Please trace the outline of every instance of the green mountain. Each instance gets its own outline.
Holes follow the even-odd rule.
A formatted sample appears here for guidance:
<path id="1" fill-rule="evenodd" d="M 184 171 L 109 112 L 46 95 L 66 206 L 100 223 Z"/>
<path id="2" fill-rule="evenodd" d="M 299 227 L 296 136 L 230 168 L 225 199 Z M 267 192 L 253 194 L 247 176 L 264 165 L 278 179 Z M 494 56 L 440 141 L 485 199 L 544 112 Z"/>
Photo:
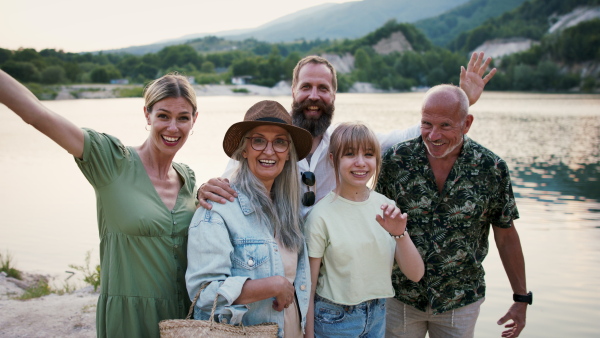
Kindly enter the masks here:
<path id="1" fill-rule="evenodd" d="M 250 83 L 271 87 L 283 80 L 290 82 L 292 70 L 300 58 L 309 54 L 323 54 L 337 66 L 340 92 L 363 87 L 362 83 L 355 87 L 356 82 L 373 84 L 379 90 L 400 91 L 443 83 L 458 83 L 458 69 L 468 62 L 468 52 L 476 48 L 496 47 L 495 65 L 499 70 L 487 88 L 495 90 L 542 91 L 570 91 L 595 92 L 600 85 L 600 0 L 531 0 L 510 11 L 485 21 L 482 25 L 461 34 L 451 43 L 453 50 L 433 44 L 422 31 L 412 24 L 392 19 L 374 30 L 355 39 L 317 40 L 312 41 L 302 40 L 283 43 L 270 43 L 255 39 L 231 40 L 213 36 L 194 39 L 185 44 L 167 46 L 157 51 L 141 55 L 118 53 L 65 53 L 61 51 L 24 49 L 13 51 L 0 48 L 0 68 L 35 89 L 53 91 L 52 87 L 42 86 L 69 83 L 107 83 L 116 79 L 126 79 L 131 82 L 140 84 L 169 72 L 176 71 L 193 78 L 197 84 L 231 83 L 234 77 L 247 79 Z M 529 49 L 516 53 L 504 53 L 505 43 L 501 39 L 530 39 Z M 47 97 L 54 95 L 42 92 Z"/>
<path id="2" fill-rule="evenodd" d="M 300 39 L 313 40 L 318 38 L 323 39 L 331 39 L 358 38 L 380 27 L 391 18 L 399 22 L 414 22 L 418 20 L 441 14 L 464 3 L 469 0 L 433 0 L 423 1 L 401 0 L 364 0 L 331 5 L 327 7 L 313 8 L 308 11 L 301 11 L 285 17 L 244 34 L 234 35 L 217 35 L 226 37 L 230 39 L 239 39 L 254 38 L 262 41 L 273 42 L 293 41 Z"/>
<path id="3" fill-rule="evenodd" d="M 161 41 L 151 45 L 135 46 L 114 50 L 105 50 L 104 53 L 127 53 L 139 55 L 151 52 L 155 52 L 167 46 L 200 39 L 209 35 L 237 41 L 251 39 L 272 43 L 284 42 L 343 39 L 353 39 L 361 37 L 375 30 L 389 20 L 394 19 L 398 22 L 412 22 L 441 14 L 470 0 L 434 0 L 422 1 L 400 0 L 363 0 L 336 4 L 338 3 L 330 3 L 312 7 L 287 15 L 258 27 L 254 29 L 220 32 L 208 34 L 190 34 L 176 39 Z"/>
<path id="4" fill-rule="evenodd" d="M 452 50 L 467 52 L 473 50 L 486 41 L 494 39 L 519 37 L 539 41 L 547 34 L 552 24 L 556 22 L 560 16 L 568 13 L 579 7 L 586 6 L 600 6 L 600 0 L 531 0 L 525 2 L 515 9 L 503 14 L 498 17 L 489 19 L 478 27 L 462 33 L 447 45 Z"/>
<path id="5" fill-rule="evenodd" d="M 421 20 L 415 22 L 415 26 L 424 32 L 431 41 L 436 45 L 441 46 L 445 46 L 460 34 L 475 28 L 483 23 L 487 19 L 499 16 L 504 13 L 513 9 L 522 4 L 525 0 L 505 0 L 501 1 L 487 0 L 472 0 L 438 16 Z"/>

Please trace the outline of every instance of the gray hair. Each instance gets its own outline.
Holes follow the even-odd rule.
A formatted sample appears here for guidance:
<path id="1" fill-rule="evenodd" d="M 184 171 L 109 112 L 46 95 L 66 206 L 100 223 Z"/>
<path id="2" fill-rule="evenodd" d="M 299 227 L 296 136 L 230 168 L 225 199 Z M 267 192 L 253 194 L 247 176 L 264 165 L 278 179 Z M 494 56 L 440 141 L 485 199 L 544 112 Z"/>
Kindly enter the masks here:
<path id="1" fill-rule="evenodd" d="M 289 148 L 289 158 L 286 162 L 282 171 L 275 179 L 271 191 L 267 191 L 263 184 L 250 170 L 247 159 L 241 155 L 246 146 L 247 140 L 245 136 L 236 151 L 232 154 L 232 158 L 239 161 L 239 165 L 232 177 L 232 185 L 249 198 L 253 203 L 255 211 L 259 220 L 267 225 L 269 229 L 286 248 L 297 251 L 302 248 L 304 241 L 302 229 L 303 223 L 300 213 L 300 189 L 299 174 L 297 166 L 297 154 L 292 141 Z"/>

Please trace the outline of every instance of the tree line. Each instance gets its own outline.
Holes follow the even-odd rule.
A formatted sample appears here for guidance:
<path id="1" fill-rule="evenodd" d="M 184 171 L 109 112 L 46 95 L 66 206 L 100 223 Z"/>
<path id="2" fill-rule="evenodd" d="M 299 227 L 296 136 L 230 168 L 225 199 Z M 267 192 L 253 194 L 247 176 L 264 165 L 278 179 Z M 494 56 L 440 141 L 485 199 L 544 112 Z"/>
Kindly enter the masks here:
<path id="1" fill-rule="evenodd" d="M 460 66 L 468 63 L 469 53 L 462 49 L 452 50 L 434 45 L 421 30 L 410 24 L 401 23 L 391 20 L 375 31 L 359 39 L 302 41 L 272 44 L 251 39 L 235 42 L 216 37 L 207 37 L 190 41 L 184 44 L 165 47 L 157 52 L 140 55 L 117 53 L 72 53 L 51 49 L 38 51 L 28 48 L 16 50 L 0 49 L 0 68 L 22 82 L 31 85 L 47 85 L 89 83 L 107 83 L 115 79 L 126 79 L 131 83 L 144 84 L 151 80 L 173 71 L 192 77 L 200 84 L 220 84 L 231 83 L 231 77 L 244 76 L 250 83 L 272 87 L 280 81 L 291 81 L 293 68 L 304 55 L 329 53 L 353 55 L 355 62 L 352 72 L 338 75 L 340 92 L 348 91 L 355 82 L 368 82 L 384 90 L 405 91 L 415 87 L 447 83 L 458 84 Z M 591 76 L 582 79 L 576 65 L 587 62 L 597 63 L 600 58 L 600 19 L 594 19 L 557 33 L 542 35 L 539 43 L 527 51 L 507 56 L 494 61 L 499 70 L 493 81 L 488 85 L 490 90 L 551 91 L 566 91 L 578 87 L 584 91 L 592 91 L 597 85 L 596 79 Z M 372 46 L 396 32 L 401 32 L 411 46 L 410 50 L 383 55 L 376 52 Z"/>

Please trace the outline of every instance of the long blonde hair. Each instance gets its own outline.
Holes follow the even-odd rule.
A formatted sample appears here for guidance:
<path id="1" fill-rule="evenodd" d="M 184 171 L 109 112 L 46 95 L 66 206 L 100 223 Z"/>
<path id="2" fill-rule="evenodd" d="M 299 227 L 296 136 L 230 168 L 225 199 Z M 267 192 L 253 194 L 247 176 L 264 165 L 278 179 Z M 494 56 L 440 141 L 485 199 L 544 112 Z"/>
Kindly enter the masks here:
<path id="1" fill-rule="evenodd" d="M 269 227 L 269 229 L 286 248 L 298 251 L 303 246 L 304 238 L 302 230 L 303 222 L 300 213 L 300 193 L 299 174 L 297 166 L 297 153 L 292 140 L 289 147 L 289 158 L 286 162 L 282 171 L 275 179 L 270 193 L 267 191 L 264 185 L 250 170 L 247 159 L 242 156 L 242 152 L 246 148 L 247 138 L 243 137 L 240 145 L 232 155 L 233 159 L 239 161 L 239 165 L 232 177 L 232 184 L 252 201 L 258 219 Z M 245 135 L 249 136 L 250 132 Z"/>

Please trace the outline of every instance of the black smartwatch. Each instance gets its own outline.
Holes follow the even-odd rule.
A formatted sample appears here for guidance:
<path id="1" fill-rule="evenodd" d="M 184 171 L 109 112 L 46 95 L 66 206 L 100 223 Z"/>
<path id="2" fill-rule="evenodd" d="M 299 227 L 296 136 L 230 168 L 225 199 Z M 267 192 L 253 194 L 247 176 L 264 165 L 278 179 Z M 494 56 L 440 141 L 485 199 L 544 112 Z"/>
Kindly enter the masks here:
<path id="1" fill-rule="evenodd" d="M 532 292 L 530 292 L 526 294 L 528 295 L 523 295 L 513 294 L 513 301 L 516 302 L 522 302 L 527 303 L 530 305 L 532 305 Z"/>

